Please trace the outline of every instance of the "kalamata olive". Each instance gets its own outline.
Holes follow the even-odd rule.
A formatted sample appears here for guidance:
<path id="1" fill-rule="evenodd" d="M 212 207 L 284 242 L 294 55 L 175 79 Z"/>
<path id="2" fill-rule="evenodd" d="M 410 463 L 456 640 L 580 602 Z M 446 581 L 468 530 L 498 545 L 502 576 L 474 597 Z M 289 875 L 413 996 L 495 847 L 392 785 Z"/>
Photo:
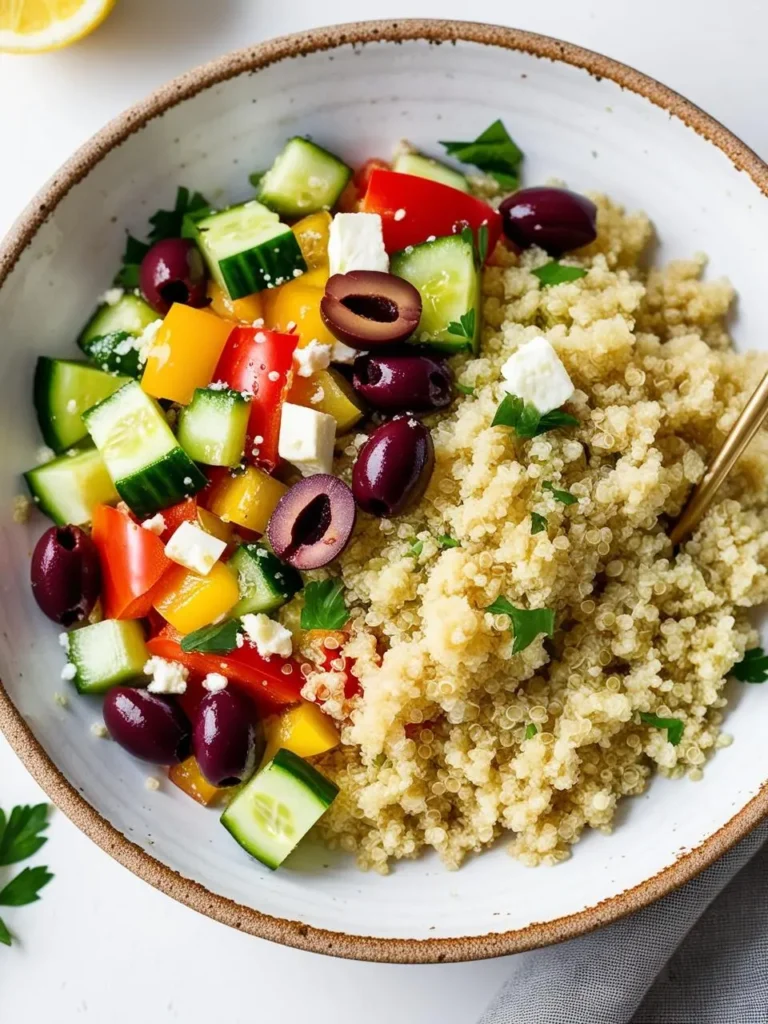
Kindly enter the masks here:
<path id="1" fill-rule="evenodd" d="M 503 217 L 504 232 L 509 239 L 523 249 L 536 244 L 550 255 L 556 257 L 590 243 L 597 237 L 596 223 L 597 211 L 595 204 L 584 196 L 565 189 L 548 187 L 536 187 L 521 190 L 506 198 L 499 207 Z"/>
<path id="2" fill-rule="evenodd" d="M 359 506 L 372 515 L 386 517 L 398 515 L 419 500 L 426 489 L 434 467 L 434 447 L 428 427 L 410 416 L 401 416 L 383 424 L 372 433 L 361 449 L 353 469 L 352 482 L 353 494 Z"/>
<path id="3" fill-rule="evenodd" d="M 170 238 L 161 241 L 152 246 L 144 257 L 140 267 L 140 288 L 150 305 L 163 315 L 167 313 L 173 303 L 181 303 L 196 307 L 207 304 L 207 286 L 205 269 L 201 255 L 194 242 L 188 239 Z"/>
<path id="4" fill-rule="evenodd" d="M 113 740 L 135 757 L 158 764 L 173 764 L 185 759 L 190 751 L 190 725 L 180 706 L 170 700 L 141 689 L 119 686 L 108 691 L 103 704 L 104 722 Z"/>
<path id="5" fill-rule="evenodd" d="M 425 411 L 440 409 L 450 404 L 452 397 L 452 374 L 447 364 L 428 355 L 392 354 L 368 354 L 357 357 L 354 364 L 353 386 L 373 408 L 385 411 L 394 412 L 406 410 Z"/>
<path id="6" fill-rule="evenodd" d="M 247 779 L 252 773 L 263 755 L 265 744 L 263 725 L 256 717 L 248 701 L 230 687 L 220 691 L 207 694 L 198 706 L 192 733 L 193 752 L 202 773 L 211 784 L 218 787 L 235 785 Z"/>
<path id="7" fill-rule="evenodd" d="M 276 555 L 299 570 L 315 569 L 329 564 L 346 547 L 354 526 L 356 515 L 355 501 L 349 487 L 337 477 L 325 474 L 315 474 L 296 483 L 279 501 L 268 523 L 267 535 Z"/>
<path id="8" fill-rule="evenodd" d="M 86 619 L 93 609 L 99 596 L 101 581 L 100 565 L 97 550 L 91 538 L 78 526 L 52 526 L 39 539 L 32 555 L 30 576 L 33 595 L 44 614 L 61 625 L 68 627 Z"/>
<path id="9" fill-rule="evenodd" d="M 334 275 L 328 280 L 320 308 L 323 321 L 335 338 L 355 348 L 366 350 L 379 345 L 392 344 L 404 341 L 412 335 L 418 325 L 421 315 L 422 304 L 419 292 L 411 283 L 394 275 L 378 271 L 358 271 Z"/>

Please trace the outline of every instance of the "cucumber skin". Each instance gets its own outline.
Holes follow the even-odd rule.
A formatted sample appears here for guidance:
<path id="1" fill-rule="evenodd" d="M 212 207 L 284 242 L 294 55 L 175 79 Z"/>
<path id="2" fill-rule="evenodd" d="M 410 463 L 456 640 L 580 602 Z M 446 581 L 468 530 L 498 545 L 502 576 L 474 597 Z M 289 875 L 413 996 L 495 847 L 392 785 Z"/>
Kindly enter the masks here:
<path id="1" fill-rule="evenodd" d="M 229 614 L 235 618 L 246 614 L 273 611 L 280 607 L 293 597 L 303 586 L 303 581 L 298 571 L 291 566 L 281 561 L 263 545 L 246 543 L 241 546 L 230 561 L 230 565 L 237 573 L 238 583 L 241 588 L 241 598 Z M 242 582 L 248 582 L 249 571 L 260 573 L 264 582 L 264 588 L 271 590 L 274 596 L 272 601 L 256 601 L 252 595 L 243 594 Z M 275 578 L 278 573 L 284 578 L 280 580 Z M 266 553 L 260 556 L 256 551 L 262 551 Z M 250 569 L 250 562 L 254 563 L 254 568 Z"/>
<path id="2" fill-rule="evenodd" d="M 333 802 L 339 791 L 338 787 L 314 768 L 310 763 L 293 752 L 285 748 L 280 748 L 271 761 L 276 767 L 289 773 L 300 780 L 306 788 L 313 792 L 317 799 L 327 807 Z"/>
<path id="3" fill-rule="evenodd" d="M 193 460 L 204 464 L 234 468 L 240 465 L 244 452 L 251 403 L 238 392 L 232 390 L 214 391 L 204 388 L 197 388 L 191 403 L 182 410 L 179 419 L 177 435 L 180 444 Z M 223 452 L 212 462 L 210 453 L 205 451 L 206 444 L 217 443 L 196 426 L 199 417 L 203 418 L 207 415 L 217 417 L 221 435 L 228 435 L 226 445 L 222 444 Z M 233 442 L 241 439 L 239 450 L 235 451 Z"/>
<path id="4" fill-rule="evenodd" d="M 248 295 L 277 286 L 277 282 L 286 283 L 294 278 L 294 270 L 306 272 L 307 267 L 296 237 L 288 227 L 285 232 L 262 243 L 258 246 L 233 256 L 227 257 L 217 264 L 226 289 L 233 301 Z"/>
<path id="5" fill-rule="evenodd" d="M 208 482 L 206 477 L 180 446 L 173 449 L 158 460 L 131 476 L 115 481 L 116 490 L 135 515 L 143 518 L 176 504 L 204 488 Z M 191 483 L 183 483 L 187 478 Z"/>
<path id="6" fill-rule="evenodd" d="M 426 178 L 449 186 L 466 193 L 470 191 L 469 184 L 465 175 L 439 160 L 427 156 L 419 152 L 401 154 L 394 162 L 392 168 L 396 172 L 409 174 Z"/>
<path id="7" fill-rule="evenodd" d="M 139 380 L 143 372 L 143 368 L 139 361 L 139 350 L 133 349 L 121 356 L 115 353 L 116 347 L 124 341 L 134 337 L 126 332 L 116 332 L 106 335 L 97 336 L 89 340 L 79 342 L 81 349 L 96 367 L 106 372 Z"/>
<path id="8" fill-rule="evenodd" d="M 50 393 L 55 381 L 58 362 L 72 362 L 67 360 L 58 360 L 47 357 L 39 357 L 36 365 L 33 384 L 33 400 L 39 426 L 45 442 L 56 454 L 61 454 L 66 450 L 76 445 L 87 437 L 88 432 L 84 422 L 82 433 L 63 436 L 54 427 L 55 416 L 50 409 Z M 87 371 L 102 372 L 88 363 L 80 363 Z M 122 386 L 116 379 L 115 391 Z"/>

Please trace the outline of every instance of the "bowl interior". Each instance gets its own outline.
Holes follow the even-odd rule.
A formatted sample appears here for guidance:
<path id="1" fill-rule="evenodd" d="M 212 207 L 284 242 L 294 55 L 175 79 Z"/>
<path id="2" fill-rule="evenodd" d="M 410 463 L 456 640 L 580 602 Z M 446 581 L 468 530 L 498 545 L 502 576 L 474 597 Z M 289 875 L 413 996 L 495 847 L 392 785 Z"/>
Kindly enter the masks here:
<path id="1" fill-rule="evenodd" d="M 52 695 L 68 686 L 59 679 L 63 659 L 55 628 L 39 614 L 28 588 L 28 560 L 33 544 L 46 525 L 39 515 L 26 527 L 12 522 L 12 497 L 22 490 L 18 474 L 33 464 L 40 441 L 30 398 L 35 356 L 45 353 L 75 358 L 75 336 L 119 263 L 126 229 L 142 236 L 149 213 L 171 202 L 178 183 L 199 189 L 215 203 L 248 198 L 248 173 L 265 167 L 288 135 L 307 133 L 353 162 L 372 155 L 387 156 L 401 136 L 440 156 L 439 138 L 471 138 L 500 116 L 526 154 L 524 177 L 529 184 L 556 177 L 581 190 L 605 190 L 629 207 L 647 209 L 658 228 L 660 260 L 706 250 L 713 275 L 730 275 L 741 295 L 734 330 L 741 347 L 766 347 L 768 310 L 764 298 L 763 240 L 768 232 L 768 204 L 751 178 L 734 167 L 727 155 L 677 118 L 636 93 L 577 67 L 494 45 L 380 41 L 289 58 L 216 84 L 158 116 L 110 152 L 67 194 L 32 240 L 0 291 L 4 371 L 0 380 L 0 434 L 4 439 L 0 487 L 0 667 L 6 690 L 35 735 L 65 777 L 113 826 L 161 862 L 218 894 L 270 915 L 349 935 L 410 939 L 473 937 L 519 929 L 577 913 L 648 880 L 714 834 L 758 792 L 768 773 L 762 718 L 756 713 L 760 687 L 734 692 L 725 727 L 738 741 L 715 757 L 701 782 L 655 780 L 646 796 L 625 803 L 614 836 L 590 834 L 576 847 L 572 859 L 553 870 L 523 868 L 500 847 L 448 874 L 434 857 L 399 865 L 389 878 L 359 873 L 348 858 L 305 847 L 276 875 L 250 860 L 219 825 L 216 814 L 204 811 L 168 785 L 149 793 L 143 782 L 152 769 L 128 758 L 115 744 L 93 738 L 88 726 L 101 718 L 98 703 L 72 697 L 68 711 L 57 706 Z"/>

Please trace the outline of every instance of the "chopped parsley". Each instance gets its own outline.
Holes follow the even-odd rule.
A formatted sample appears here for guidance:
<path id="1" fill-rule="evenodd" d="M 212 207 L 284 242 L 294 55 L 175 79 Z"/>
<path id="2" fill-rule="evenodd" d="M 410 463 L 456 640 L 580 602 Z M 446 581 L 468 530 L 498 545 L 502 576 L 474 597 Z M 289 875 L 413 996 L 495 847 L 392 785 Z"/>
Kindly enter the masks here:
<path id="1" fill-rule="evenodd" d="M 549 609 L 520 609 L 515 607 L 503 596 L 496 599 L 486 610 L 494 614 L 506 614 L 510 617 L 514 640 L 512 650 L 513 654 L 520 652 L 529 646 L 539 635 L 544 634 L 552 638 L 554 631 L 554 611 Z"/>
<path id="2" fill-rule="evenodd" d="M 543 286 L 551 286 L 576 280 L 586 276 L 587 271 L 582 268 L 564 265 L 556 261 L 552 261 L 530 272 L 537 277 Z"/>
<path id="3" fill-rule="evenodd" d="M 126 240 L 126 244 L 122 260 L 122 267 L 115 277 L 114 284 L 128 290 L 139 288 L 139 272 L 141 261 L 149 250 L 150 246 L 129 234 Z"/>
<path id="4" fill-rule="evenodd" d="M 536 512 L 531 512 L 531 534 L 534 535 L 544 531 L 547 529 L 548 523 L 546 517 Z"/>
<path id="5" fill-rule="evenodd" d="M 239 620 L 232 620 L 223 623 L 207 625 L 183 637 L 181 641 L 181 648 L 183 652 L 213 653 L 229 653 L 237 647 L 237 637 L 241 625 Z"/>
<path id="6" fill-rule="evenodd" d="M 768 680 L 768 657 L 760 646 L 746 651 L 743 659 L 734 666 L 731 673 L 738 681 L 749 683 L 762 683 Z"/>
<path id="7" fill-rule="evenodd" d="M 0 809 L 0 866 L 8 866 L 32 856 L 47 842 L 46 837 L 40 835 L 47 827 L 47 804 L 15 806 L 8 817 Z M 53 877 L 46 867 L 26 867 L 9 881 L 0 891 L 0 906 L 17 907 L 27 905 L 39 899 L 39 892 Z M 13 943 L 12 936 L 4 922 L 0 918 L 0 943 L 9 946 Z"/>
<path id="8" fill-rule="evenodd" d="M 513 191 L 519 186 L 519 169 L 523 156 L 522 152 L 509 135 L 501 119 L 494 122 L 472 142 L 457 142 L 445 141 L 441 142 L 447 153 L 462 163 L 473 165 L 492 176 L 502 189 Z"/>
<path id="9" fill-rule="evenodd" d="M 417 558 L 422 554 L 423 550 L 423 543 L 420 539 L 416 539 L 411 542 L 409 552 L 412 555 Z"/>
<path id="10" fill-rule="evenodd" d="M 340 630 L 350 618 L 345 602 L 341 580 L 328 579 L 323 581 L 315 581 L 307 584 L 304 591 L 304 606 L 301 612 L 301 628 L 305 630 L 317 629 L 330 630 Z"/>
<path id="11" fill-rule="evenodd" d="M 453 321 L 448 324 L 447 331 L 452 334 L 472 340 L 474 336 L 475 328 L 475 308 L 469 310 L 461 316 L 459 322 Z"/>
<path id="12" fill-rule="evenodd" d="M 578 498 L 567 490 L 557 489 L 551 481 L 543 481 L 542 488 L 551 492 L 555 500 L 567 506 L 572 505 L 578 502 Z"/>
<path id="13" fill-rule="evenodd" d="M 455 386 L 456 390 L 463 394 L 470 396 L 474 396 L 475 391 L 474 387 L 455 382 Z"/>
<path id="14" fill-rule="evenodd" d="M 507 426 L 512 428 L 518 437 L 528 439 L 558 428 L 580 425 L 578 419 L 570 414 L 558 408 L 541 416 L 536 407 L 516 396 L 507 394 L 496 410 L 491 426 Z"/>
<path id="15" fill-rule="evenodd" d="M 684 729 L 684 722 L 680 719 L 671 717 L 667 718 L 660 717 L 653 713 L 641 712 L 640 717 L 642 722 L 653 727 L 667 730 L 667 739 L 673 746 L 677 746 L 681 741 Z"/>
<path id="16" fill-rule="evenodd" d="M 455 548 L 461 546 L 459 541 L 456 540 L 448 535 L 445 534 L 438 536 L 437 541 L 439 545 L 442 549 Z"/>
<path id="17" fill-rule="evenodd" d="M 533 723 L 529 723 L 526 727 L 524 737 L 527 740 L 531 738 L 537 734 L 538 730 L 537 726 Z"/>

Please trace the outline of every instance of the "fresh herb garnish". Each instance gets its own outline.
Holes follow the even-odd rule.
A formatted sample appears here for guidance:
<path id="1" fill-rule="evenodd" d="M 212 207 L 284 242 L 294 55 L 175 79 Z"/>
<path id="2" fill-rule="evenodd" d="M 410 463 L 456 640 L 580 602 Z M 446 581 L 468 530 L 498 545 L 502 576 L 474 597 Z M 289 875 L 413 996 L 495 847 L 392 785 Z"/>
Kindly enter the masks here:
<path id="1" fill-rule="evenodd" d="M 567 506 L 572 505 L 578 502 L 578 497 L 565 490 L 557 489 L 551 481 L 543 481 L 542 488 L 551 492 L 555 500 Z"/>
<path id="2" fill-rule="evenodd" d="M 534 511 L 531 514 L 531 534 L 534 535 L 544 531 L 547 529 L 548 523 L 546 517 Z"/>
<path id="3" fill-rule="evenodd" d="M 490 426 L 507 426 L 513 428 L 518 437 L 529 439 L 535 437 L 554 429 L 570 426 L 579 426 L 579 420 L 570 414 L 559 409 L 541 415 L 535 407 L 516 396 L 507 394 L 499 405 Z"/>
<path id="4" fill-rule="evenodd" d="M 738 681 L 749 683 L 764 683 L 768 678 L 768 657 L 760 646 L 745 652 L 743 659 L 734 666 L 731 673 Z"/>
<path id="5" fill-rule="evenodd" d="M 41 804 L 34 806 L 25 805 L 14 807 L 8 819 L 0 809 L 0 866 L 11 865 L 34 855 L 48 840 L 39 834 L 47 828 L 47 805 Z M 0 890 L 0 906 L 19 907 L 37 901 L 39 892 L 53 877 L 46 867 L 24 868 Z M 0 944 L 11 946 L 12 936 L 4 922 L 0 918 Z"/>
<path id="6" fill-rule="evenodd" d="M 459 323 L 454 321 L 450 322 L 447 327 L 447 331 L 452 334 L 472 340 L 474 336 L 475 328 L 475 309 L 470 309 L 460 317 Z"/>
<path id="7" fill-rule="evenodd" d="M 254 188 L 258 188 L 262 179 L 267 172 L 265 171 L 254 171 L 249 176 L 249 182 Z"/>
<path id="8" fill-rule="evenodd" d="M 648 725 L 661 729 L 666 729 L 667 733 L 667 739 L 673 746 L 677 746 L 680 742 L 684 731 L 684 722 L 676 718 L 662 718 L 653 713 L 641 712 L 640 715 L 641 721 Z"/>
<path id="9" fill-rule="evenodd" d="M 305 630 L 317 629 L 330 630 L 340 630 L 346 623 L 349 617 L 344 598 L 343 587 L 340 580 L 327 579 L 323 581 L 314 581 L 307 584 L 304 591 L 304 606 L 301 612 L 301 628 Z"/>
<path id="10" fill-rule="evenodd" d="M 462 393 L 466 395 L 473 396 L 475 392 L 475 388 L 455 381 L 455 389 Z"/>
<path id="11" fill-rule="evenodd" d="M 409 550 L 409 554 L 413 556 L 418 558 L 422 554 L 423 548 L 423 543 L 420 539 L 416 539 L 411 542 Z"/>
<path id="12" fill-rule="evenodd" d="M 480 267 L 484 266 L 488 252 L 489 238 L 488 225 L 484 223 L 478 228 L 477 239 L 477 256 Z"/>
<path id="13" fill-rule="evenodd" d="M 537 726 L 533 723 L 529 723 L 526 727 L 524 737 L 527 740 L 531 738 L 537 734 L 538 730 Z"/>
<path id="14" fill-rule="evenodd" d="M 127 290 L 131 290 L 139 287 L 139 272 L 141 261 L 151 247 L 146 243 L 142 242 L 129 234 L 126 240 L 126 244 L 122 260 L 123 265 L 114 280 L 115 284 Z"/>
<path id="15" fill-rule="evenodd" d="M 518 653 L 528 647 L 539 635 L 544 634 L 550 637 L 554 635 L 554 611 L 549 609 L 520 609 L 515 607 L 505 597 L 500 596 L 485 610 L 494 614 L 506 614 L 510 617 L 514 638 L 512 653 Z"/>
<path id="16" fill-rule="evenodd" d="M 587 271 L 582 268 L 563 265 L 557 261 L 552 261 L 530 272 L 537 277 L 544 286 L 553 286 L 562 283 L 573 281 L 586 276 Z"/>
<path id="17" fill-rule="evenodd" d="M 519 167 L 524 155 L 511 138 L 501 120 L 497 120 L 472 142 L 441 142 L 447 153 L 460 162 L 473 165 L 491 175 L 502 189 L 515 190 L 519 183 Z"/>
<path id="18" fill-rule="evenodd" d="M 446 534 L 438 536 L 437 540 L 439 545 L 442 549 L 455 548 L 461 546 L 460 542 Z"/>
<path id="19" fill-rule="evenodd" d="M 181 643 L 181 648 L 183 652 L 213 653 L 229 653 L 237 647 L 237 636 L 241 627 L 240 620 L 231 620 L 226 622 L 204 626 L 182 638 Z"/>

